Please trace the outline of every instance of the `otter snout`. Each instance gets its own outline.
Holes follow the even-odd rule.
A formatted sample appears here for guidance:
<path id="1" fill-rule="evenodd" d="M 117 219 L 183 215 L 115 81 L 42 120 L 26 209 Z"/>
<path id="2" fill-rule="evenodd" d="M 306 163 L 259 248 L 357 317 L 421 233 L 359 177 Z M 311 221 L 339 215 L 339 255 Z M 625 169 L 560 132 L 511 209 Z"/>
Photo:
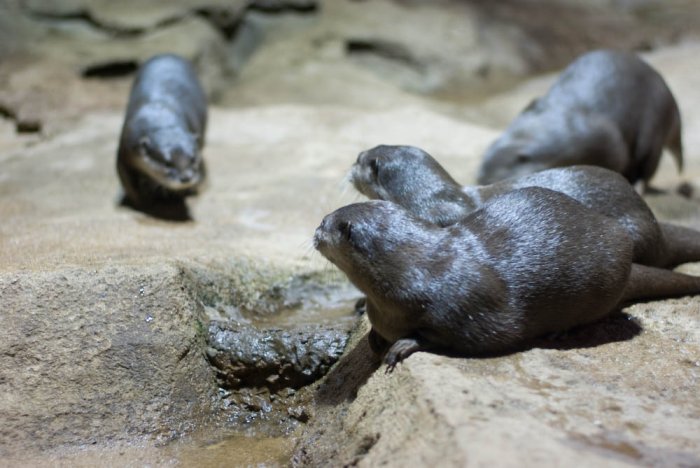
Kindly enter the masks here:
<path id="1" fill-rule="evenodd" d="M 325 247 L 329 244 L 330 240 L 329 226 L 331 222 L 329 219 L 330 215 L 326 215 L 322 221 L 315 231 L 313 239 L 313 244 L 315 249 L 322 253 Z"/>
<path id="2" fill-rule="evenodd" d="M 179 176 L 179 179 L 182 184 L 187 184 L 196 182 L 199 178 L 199 172 L 194 168 L 189 168 L 182 170 Z"/>
<path id="3" fill-rule="evenodd" d="M 313 237 L 313 245 L 315 249 L 320 251 L 322 246 L 326 244 L 325 234 L 321 227 L 318 227 L 315 231 L 315 233 Z"/>

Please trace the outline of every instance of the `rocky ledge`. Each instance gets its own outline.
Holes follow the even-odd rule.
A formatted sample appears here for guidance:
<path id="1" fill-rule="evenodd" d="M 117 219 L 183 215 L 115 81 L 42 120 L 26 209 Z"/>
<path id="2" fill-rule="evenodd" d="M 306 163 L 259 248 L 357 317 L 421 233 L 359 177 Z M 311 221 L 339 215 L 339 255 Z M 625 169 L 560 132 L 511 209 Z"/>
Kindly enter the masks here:
<path id="1" fill-rule="evenodd" d="M 388 464 L 515 465 L 698 465 L 700 405 L 695 392 L 700 374 L 699 298 L 687 298 L 634 305 L 621 315 L 513 355 L 473 360 L 417 352 L 388 376 L 368 349 L 363 328 L 352 334 L 356 293 L 311 247 L 311 236 L 325 213 L 361 198 L 342 183 L 358 152 L 379 144 L 412 144 L 430 151 L 461 183 L 472 183 L 483 150 L 513 116 L 552 82 L 552 75 L 521 81 L 529 73 L 557 69 L 582 49 L 614 43 L 637 50 L 654 48 L 644 56 L 664 75 L 682 107 L 687 168 L 680 178 L 666 157 L 653 184 L 664 192 L 646 198 L 660 218 L 700 229 L 700 99 L 696 10 L 677 0 L 661 12 L 650 2 L 533 1 L 525 15 L 517 2 L 375 2 L 229 2 L 222 10 L 217 2 L 179 2 L 135 16 L 122 5 L 100 9 L 97 2 L 6 2 L 0 15 L 0 296 L 0 393 L 0 454 L 22 461 L 44 449 L 142 443 L 148 446 L 209 427 L 212 440 L 231 429 L 294 437 L 296 465 Z M 196 62 L 213 98 L 204 156 L 211 171 L 207 188 L 187 202 L 188 216 L 180 220 L 158 219 L 121 206 L 114 160 L 131 71 L 147 56 L 163 48 L 178 51 Z M 565 20 L 547 35 L 542 32 L 554 4 Z M 696 188 L 692 199 L 674 195 L 681 180 Z M 417 23 L 436 34 L 415 35 Z M 681 267 L 700 275 L 697 264 Z M 320 383 L 308 384 L 327 371 Z"/>

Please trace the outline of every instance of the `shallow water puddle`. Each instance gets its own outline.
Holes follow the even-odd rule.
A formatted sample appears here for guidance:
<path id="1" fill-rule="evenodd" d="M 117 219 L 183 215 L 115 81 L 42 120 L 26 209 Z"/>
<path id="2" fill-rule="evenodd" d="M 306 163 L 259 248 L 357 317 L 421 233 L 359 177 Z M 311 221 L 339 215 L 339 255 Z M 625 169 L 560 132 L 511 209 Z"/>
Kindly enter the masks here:
<path id="1" fill-rule="evenodd" d="M 267 467 L 288 466 L 294 443 L 292 439 L 284 437 L 276 437 L 231 435 L 213 442 L 197 439 L 180 440 L 163 446 L 156 446 L 149 444 L 135 444 L 115 446 L 92 446 L 88 448 L 73 449 L 35 455 L 20 458 L 0 459 L 0 467 L 33 467 L 37 466 L 68 467 L 165 467 L 175 466 L 204 468 L 228 466 L 232 467 L 261 466 Z"/>

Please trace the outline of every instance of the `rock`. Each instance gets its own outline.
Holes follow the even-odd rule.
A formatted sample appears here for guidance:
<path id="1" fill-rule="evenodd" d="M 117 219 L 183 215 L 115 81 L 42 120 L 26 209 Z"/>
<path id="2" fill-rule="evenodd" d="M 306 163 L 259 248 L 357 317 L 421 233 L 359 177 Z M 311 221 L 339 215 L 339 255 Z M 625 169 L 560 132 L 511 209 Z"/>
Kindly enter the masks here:
<path id="1" fill-rule="evenodd" d="M 4 422 L 0 431 L 3 456 L 28 446 L 45 449 L 63 445 L 100 443 L 148 434 L 169 439 L 209 420 L 213 414 L 214 376 L 202 357 L 201 349 L 205 340 L 204 329 L 197 317 L 197 309 L 184 289 L 180 271 L 174 266 L 119 266 L 97 265 L 92 268 L 66 267 L 43 272 L 3 272 L 0 276 L 0 291 L 3 313 L 0 319 L 3 335 L 0 345 L 0 384 L 4 396 L 0 405 L 0 412 Z"/>
<path id="2" fill-rule="evenodd" d="M 179 21 L 202 8 L 213 8 L 224 9 L 231 12 L 242 12 L 247 2 L 243 0 L 234 1 L 214 0 L 152 0 L 145 3 L 134 0 L 129 0 L 118 2 L 111 2 L 107 0 L 75 0 L 56 2 L 48 2 L 40 0 L 30 0 L 24 3 L 24 8 L 27 13 L 39 18 L 58 19 L 82 18 L 90 22 L 97 27 L 118 34 L 132 34 L 139 33 L 156 28 L 165 24 Z"/>
<path id="3" fill-rule="evenodd" d="M 697 359 L 700 355 L 700 336 L 695 332 L 697 299 L 688 298 L 630 307 L 625 310 L 642 323 L 643 332 L 630 340 L 625 331 L 627 319 L 612 319 L 581 330 L 555 344 L 502 357 L 486 359 L 449 358 L 428 353 L 417 353 L 399 365 L 392 375 L 366 366 L 368 346 L 362 341 L 344 356 L 316 392 L 317 414 L 299 438 L 294 457 L 294 466 L 407 466 L 418 460 L 427 465 L 472 466 L 495 464 L 502 466 L 566 465 L 595 466 L 661 465 L 690 466 L 698 464 L 698 406 L 694 391 L 700 377 Z M 349 378 L 362 382 L 355 397 L 334 383 Z M 588 339 L 591 332 L 607 340 L 583 345 L 578 338 Z M 599 327 L 609 330 L 598 334 Z"/>
<path id="4" fill-rule="evenodd" d="M 307 423 L 310 417 L 305 407 L 301 406 L 295 406 L 297 407 L 292 407 L 288 409 L 289 415 L 295 419 L 303 423 Z"/>
<path id="5" fill-rule="evenodd" d="M 206 354 L 215 369 L 221 386 L 228 389 L 253 388 L 267 388 L 273 392 L 285 388 L 297 389 L 312 383 L 322 377 L 341 355 L 345 347 L 349 330 L 321 328 L 316 326 L 299 327 L 291 330 L 273 329 L 260 329 L 238 325 L 234 326 L 220 322 L 210 322 L 208 343 L 212 350 Z"/>
<path id="6" fill-rule="evenodd" d="M 0 208 L 0 235 L 13 248 L 0 250 L 0 271 L 11 272 L 39 265 L 44 269 L 60 268 L 64 264 L 99 265 L 108 262 L 135 259 L 141 264 L 166 259 L 192 259 L 206 265 L 219 258 L 240 259 L 262 266 L 272 264 L 285 271 L 313 272 L 327 265 L 311 248 L 311 237 L 321 218 L 339 205 L 358 199 L 351 189 L 341 195 L 342 181 L 359 152 L 383 142 L 408 142 L 430 150 L 461 181 L 478 165 L 477 157 L 495 133 L 412 105 L 383 111 L 366 111 L 339 107 L 279 106 L 237 110 L 211 109 L 204 156 L 211 168 L 209 185 L 200 196 L 188 200 L 193 221 L 181 223 L 164 222 L 117 205 L 120 188 L 115 169 L 117 139 L 122 121 L 121 112 L 90 114 L 71 130 L 22 149 L 0 155 L 4 171 L 0 175 L 0 192 L 4 198 Z M 81 195 L 76 197 L 73 183 L 80 187 Z M 312 197 L 307 187 L 315 187 Z"/>
<path id="7" fill-rule="evenodd" d="M 11 10 L 4 13 L 16 19 L 16 24 L 8 24 L 11 33 L 3 33 L 10 37 L 0 45 L 0 56 L 4 56 L 3 65 L 0 69 L 0 107 L 10 110 L 17 119 L 19 129 L 27 128 L 26 122 L 39 123 L 30 127 L 49 135 L 54 134 L 87 113 L 97 110 L 113 110 L 125 108 L 132 76 L 139 65 L 153 55 L 168 52 L 177 53 L 194 62 L 201 82 L 210 96 L 215 96 L 223 85 L 229 62 L 226 41 L 210 22 L 193 12 L 152 29 L 145 29 L 127 34 L 117 34 L 70 12 L 60 11 L 49 19 L 36 19 L 18 10 Z M 39 2 L 48 7 L 69 8 L 61 2 Z M 129 10 L 132 14 L 144 9 L 131 6 Z M 6 22 L 0 9 L 0 27 Z M 26 53 L 27 43 L 34 46 Z M 121 2 L 115 2 L 119 9 L 124 6 Z"/>
<path id="8" fill-rule="evenodd" d="M 271 12 L 282 12 L 286 11 L 301 12 L 317 11 L 320 2 L 317 0 L 253 0 L 249 2 L 249 8 Z"/>
<path id="9" fill-rule="evenodd" d="M 0 407 L 5 423 L 0 431 L 4 455 L 14 454 L 29 446 L 45 449 L 65 445 L 119 442 L 143 435 L 169 440 L 224 418 L 240 417 L 255 418 L 255 413 L 276 413 L 266 432 L 284 433 L 287 419 L 304 420 L 309 414 L 300 410 L 287 415 L 287 403 L 296 407 L 304 404 L 306 396 L 282 390 L 300 388 L 320 378 L 342 353 L 352 321 L 334 321 L 334 325 L 310 325 L 292 330 L 258 330 L 252 326 L 208 321 L 204 299 L 215 297 L 232 282 L 240 285 L 236 295 L 242 300 L 227 307 L 244 309 L 254 296 L 263 304 L 268 290 L 276 290 L 281 296 L 291 296 L 270 282 L 281 274 L 248 270 L 240 263 L 227 269 L 238 272 L 226 278 L 228 283 L 198 278 L 208 266 L 188 264 L 139 265 L 129 262 L 125 265 L 100 265 L 91 269 L 76 267 L 59 269 L 46 273 L 29 272 L 0 274 L 0 292 L 4 313 L 0 320 L 4 332 L 0 352 L 5 358 L 0 365 L 0 381 L 5 397 Z M 224 395 L 226 411 L 222 411 L 216 388 L 222 386 L 236 390 L 236 396 Z M 345 315 L 352 312 L 352 304 L 346 304 Z M 248 282 L 249 276 L 259 276 L 260 281 Z"/>
<path id="10" fill-rule="evenodd" d="M 539 0 L 524 5 L 516 1 L 496 2 L 467 2 L 452 0 L 429 2 L 378 0 L 371 2 L 326 2 L 313 20 L 304 27 L 279 35 L 274 35 L 274 26 L 263 31 L 262 46 L 240 73 L 238 85 L 224 92 L 221 101 L 227 105 L 264 104 L 285 100 L 299 103 L 319 102 L 376 107 L 371 95 L 381 96 L 381 91 L 395 93 L 387 84 L 410 92 L 437 97 L 442 101 L 460 105 L 484 98 L 484 94 L 508 87 L 525 76 L 560 68 L 587 50 L 611 45 L 628 50 L 647 49 L 649 45 L 679 40 L 673 28 L 662 27 L 670 18 L 648 17 L 618 6 Z M 687 26 L 682 34 L 698 33 L 697 27 Z M 300 18 L 288 18 L 285 24 Z M 360 90 L 371 93 L 369 99 Z M 691 16 L 695 9 L 686 7 Z"/>

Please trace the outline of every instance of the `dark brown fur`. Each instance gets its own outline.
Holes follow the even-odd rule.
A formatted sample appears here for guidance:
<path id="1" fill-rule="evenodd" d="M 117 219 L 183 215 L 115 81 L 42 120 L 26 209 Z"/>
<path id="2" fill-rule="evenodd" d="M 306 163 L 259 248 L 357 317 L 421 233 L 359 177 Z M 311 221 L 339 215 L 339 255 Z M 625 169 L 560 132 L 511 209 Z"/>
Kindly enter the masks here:
<path id="1" fill-rule="evenodd" d="M 515 189 L 536 186 L 551 189 L 568 195 L 594 211 L 617 220 L 627 231 L 634 244 L 634 262 L 650 266 L 669 267 L 682 263 L 700 260 L 700 232 L 668 224 L 658 223 L 654 215 L 644 201 L 621 175 L 603 168 L 592 166 L 576 166 L 552 169 L 484 186 L 460 186 L 434 158 L 419 148 L 408 146 L 391 146 L 381 145 L 360 154 L 351 171 L 350 179 L 356 188 L 371 199 L 383 199 L 397 203 L 422 219 L 441 226 L 448 226 L 464 218 L 492 198 Z"/>
<path id="2" fill-rule="evenodd" d="M 385 342 L 391 345 L 385 359 L 390 369 L 414 351 L 440 349 L 467 355 L 500 352 L 513 349 L 528 339 L 595 321 L 615 310 L 621 302 L 647 298 L 700 293 L 700 279 L 652 267 L 633 265 L 632 242 L 620 224 L 587 208 L 566 195 L 542 188 L 530 187 L 495 196 L 460 222 L 444 228 L 423 221 L 394 203 L 383 201 L 373 201 L 346 206 L 325 217 L 315 234 L 314 244 L 323 255 L 341 269 L 367 297 L 367 312 L 372 325 L 371 342 L 376 349 Z"/>
<path id="3" fill-rule="evenodd" d="M 656 171 L 664 146 L 672 151 L 680 171 L 683 164 L 680 113 L 674 97 L 659 73 L 633 53 L 609 50 L 598 50 L 582 55 L 562 73 L 546 95 L 534 101 L 514 120 L 500 137 L 487 149 L 478 177 L 479 184 L 487 184 L 515 176 L 521 176 L 549 168 L 584 164 L 604 167 L 620 173 L 633 184 L 640 180 L 646 186 Z"/>
<path id="4" fill-rule="evenodd" d="M 205 178 L 205 167 L 201 156 L 207 117 L 206 97 L 189 62 L 176 55 L 166 54 L 152 57 L 141 67 L 133 83 L 120 140 L 117 159 L 117 170 L 128 202 L 137 207 L 148 207 L 156 201 L 180 200 L 195 193 Z"/>

